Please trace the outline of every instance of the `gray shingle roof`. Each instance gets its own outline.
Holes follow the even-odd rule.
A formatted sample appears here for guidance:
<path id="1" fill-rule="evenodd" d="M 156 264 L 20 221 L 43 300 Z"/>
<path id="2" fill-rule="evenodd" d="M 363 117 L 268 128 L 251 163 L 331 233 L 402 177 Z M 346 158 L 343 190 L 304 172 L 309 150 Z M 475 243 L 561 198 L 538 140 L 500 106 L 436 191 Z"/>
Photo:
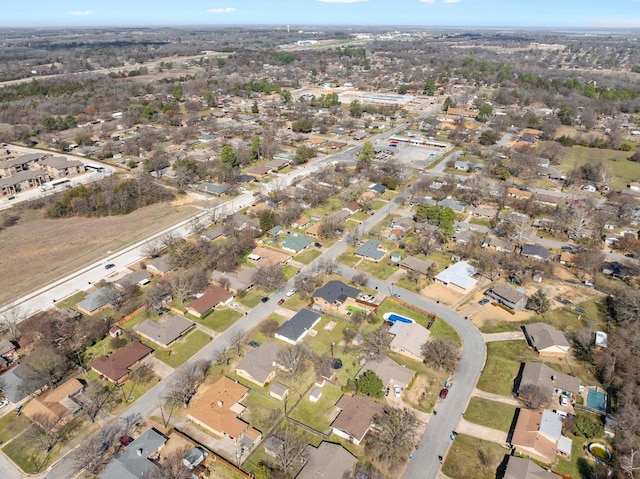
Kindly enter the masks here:
<path id="1" fill-rule="evenodd" d="M 321 317 L 319 314 L 304 308 L 286 322 L 276 331 L 276 335 L 289 339 L 291 341 L 296 342 L 314 326 Z"/>
<path id="2" fill-rule="evenodd" d="M 193 322 L 179 316 L 171 315 L 163 321 L 159 322 L 149 319 L 133 327 L 135 331 L 148 338 L 152 341 L 163 346 L 167 346 L 180 337 L 186 331 L 194 325 Z"/>
<path id="3" fill-rule="evenodd" d="M 538 323 L 530 324 L 524 326 L 526 334 L 530 341 L 532 346 L 538 351 L 541 351 L 550 347 L 556 346 L 569 349 L 570 345 L 565 336 L 562 332 L 552 326 L 545 323 L 540 322 Z"/>
<path id="4" fill-rule="evenodd" d="M 542 363 L 536 362 L 527 362 L 524 365 L 520 379 L 518 389 L 528 384 L 540 386 L 549 393 L 549 398 L 553 393 L 554 389 L 557 388 L 574 393 L 579 393 L 580 379 L 576 377 L 567 375 L 559 372 Z"/>
<path id="5" fill-rule="evenodd" d="M 81 309 L 90 313 L 99 309 L 104 306 L 108 304 L 111 297 L 111 294 L 108 288 L 104 287 L 96 291 L 89 294 L 81 301 L 77 303 L 77 307 Z"/>
<path id="6" fill-rule="evenodd" d="M 521 255 L 526 256 L 534 256 L 539 257 L 543 259 L 547 259 L 549 252 L 547 249 L 539 245 L 531 244 L 523 244 L 521 251 Z"/>
<path id="7" fill-rule="evenodd" d="M 358 255 L 376 260 L 380 260 L 387 253 L 378 249 L 381 245 L 380 241 L 372 240 L 368 240 L 354 252 Z"/>
<path id="8" fill-rule="evenodd" d="M 111 460 L 99 476 L 102 479 L 139 479 L 147 470 L 158 467 L 148 459 L 159 450 L 168 439 L 154 429 L 148 429 L 124 449 L 123 453 Z"/>
<path id="9" fill-rule="evenodd" d="M 257 381 L 262 384 L 266 381 L 276 368 L 275 364 L 279 353 L 283 349 L 280 345 L 274 342 L 269 342 L 263 344 L 257 348 L 248 352 L 237 365 L 236 370 L 244 371 Z"/>
<path id="10" fill-rule="evenodd" d="M 355 298 L 360 294 L 360 290 L 356 288 L 347 285 L 341 281 L 334 280 L 329 282 L 314 292 L 313 298 L 321 298 L 331 304 L 340 298 L 344 297 L 345 300 L 348 297 Z"/>

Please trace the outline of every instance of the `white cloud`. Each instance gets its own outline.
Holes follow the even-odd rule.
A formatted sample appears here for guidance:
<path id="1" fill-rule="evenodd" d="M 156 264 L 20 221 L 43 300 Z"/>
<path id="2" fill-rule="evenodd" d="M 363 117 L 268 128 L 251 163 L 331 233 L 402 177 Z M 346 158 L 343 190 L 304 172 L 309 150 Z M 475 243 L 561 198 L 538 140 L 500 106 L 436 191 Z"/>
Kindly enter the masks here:
<path id="1" fill-rule="evenodd" d="M 231 13 L 235 11 L 235 8 L 230 7 L 226 7 L 224 8 L 217 8 L 209 9 L 208 12 L 211 13 L 221 14 L 226 13 Z"/>
<path id="2" fill-rule="evenodd" d="M 323 3 L 356 3 L 365 2 L 368 0 L 317 0 Z"/>
<path id="3" fill-rule="evenodd" d="M 87 10 L 85 11 L 74 11 L 66 12 L 67 15 L 76 16 L 86 16 L 91 15 L 95 12 Z"/>
<path id="4" fill-rule="evenodd" d="M 419 1 L 423 3 L 427 3 L 431 4 L 435 3 L 435 0 L 421 0 Z"/>
<path id="5" fill-rule="evenodd" d="M 444 0 L 444 3 L 458 3 L 462 2 L 462 0 Z"/>

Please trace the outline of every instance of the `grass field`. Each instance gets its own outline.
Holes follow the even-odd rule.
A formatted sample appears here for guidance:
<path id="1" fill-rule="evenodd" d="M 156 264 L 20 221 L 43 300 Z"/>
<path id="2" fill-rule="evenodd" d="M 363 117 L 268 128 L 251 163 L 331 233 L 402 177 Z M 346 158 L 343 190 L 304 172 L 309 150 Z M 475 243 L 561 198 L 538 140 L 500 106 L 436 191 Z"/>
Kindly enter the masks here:
<path id="1" fill-rule="evenodd" d="M 484 426 L 506 432 L 509 432 L 516 410 L 514 406 L 498 402 L 476 397 L 472 397 L 465 413 L 465 420 Z"/>
<path id="2" fill-rule="evenodd" d="M 243 315 L 231 308 L 223 308 L 225 309 L 215 310 L 201 319 L 193 318 L 192 319 L 217 332 L 223 332 Z"/>
<path id="3" fill-rule="evenodd" d="M 535 356 L 528 348 L 527 343 L 523 340 L 518 341 L 508 341 L 492 342 L 487 344 L 487 360 L 483 371 L 477 385 L 479 389 L 492 393 L 499 394 L 506 396 L 511 396 L 514 386 L 514 381 L 520 369 L 521 362 L 535 360 Z"/>
<path id="4" fill-rule="evenodd" d="M 320 251 L 316 249 L 308 249 L 308 250 L 301 253 L 295 257 L 295 261 L 297 261 L 304 264 L 308 264 L 310 263 L 319 256 L 322 255 Z"/>
<path id="5" fill-rule="evenodd" d="M 0 231 L 0 270 L 12 280 L 6 283 L 0 291 L 0 305 L 41 287 L 103 257 L 110 251 L 116 251 L 143 239 L 194 214 L 197 210 L 192 206 L 163 203 L 139 209 L 128 215 L 97 218 L 85 218 L 79 217 L 60 219 L 44 219 L 41 211 L 25 211 L 16 225 Z"/>
<path id="6" fill-rule="evenodd" d="M 450 449 L 443 466 L 443 473 L 448 477 L 454 479 L 466 479 L 470 478 L 479 479 L 494 479 L 496 476 L 496 470 L 504 459 L 508 451 L 500 446 L 494 443 L 470 437 L 459 433 Z"/>
<path id="7" fill-rule="evenodd" d="M 322 389 L 322 395 L 316 403 L 311 402 L 308 394 L 303 397 L 290 414 L 292 418 L 317 430 L 326 433 L 330 432 L 330 425 L 335 416 L 335 409 L 334 405 L 341 396 L 342 392 L 340 388 L 331 384 L 326 384 Z"/>
<path id="8" fill-rule="evenodd" d="M 198 330 L 194 330 L 186 336 L 178 340 L 169 348 L 165 350 L 156 350 L 156 357 L 170 366 L 175 368 L 181 365 L 192 356 L 203 348 L 212 338 L 203 332 Z"/>
<path id="9" fill-rule="evenodd" d="M 24 415 L 18 416 L 12 413 L 11 414 L 7 414 L 0 419 L 0 443 L 4 443 L 19 433 L 24 431 L 30 425 L 30 421 Z"/>

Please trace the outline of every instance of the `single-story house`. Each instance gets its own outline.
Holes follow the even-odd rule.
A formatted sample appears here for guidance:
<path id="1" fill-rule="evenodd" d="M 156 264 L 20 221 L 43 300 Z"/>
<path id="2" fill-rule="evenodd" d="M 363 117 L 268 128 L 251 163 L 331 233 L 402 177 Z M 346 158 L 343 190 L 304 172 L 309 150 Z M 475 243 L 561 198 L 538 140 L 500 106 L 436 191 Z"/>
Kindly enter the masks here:
<path id="1" fill-rule="evenodd" d="M 474 165 L 473 163 L 468 161 L 456 160 L 454 163 L 454 168 L 455 170 L 468 171 L 472 169 Z"/>
<path id="2" fill-rule="evenodd" d="M 450 266 L 434 277 L 436 281 L 444 285 L 463 292 L 467 292 L 475 287 L 478 281 L 471 277 L 476 274 L 476 269 L 467 262 L 465 261 L 460 261 Z"/>
<path id="3" fill-rule="evenodd" d="M 275 171 L 282 169 L 290 165 L 291 161 L 291 159 L 290 158 L 286 158 L 278 157 L 266 163 L 265 165 Z"/>
<path id="4" fill-rule="evenodd" d="M 257 165 L 253 167 L 246 171 L 246 174 L 258 179 L 266 177 L 272 170 L 272 168 L 268 166 L 264 165 Z"/>
<path id="5" fill-rule="evenodd" d="M 345 394 L 338 401 L 335 406 L 339 413 L 332 423 L 331 426 L 333 433 L 357 445 L 361 445 L 367 433 L 374 424 L 375 416 L 384 414 L 384 406 L 368 396 L 358 395 L 353 396 Z"/>
<path id="6" fill-rule="evenodd" d="M 386 356 L 380 356 L 372 358 L 368 358 L 365 363 L 357 373 L 356 378 L 360 377 L 364 373 L 369 370 L 373 370 L 382 381 L 385 388 L 391 384 L 396 385 L 404 389 L 410 384 L 415 374 L 414 370 L 402 366 L 393 360 Z"/>
<path id="7" fill-rule="evenodd" d="M 534 202 L 535 202 L 543 206 L 553 207 L 557 206 L 559 201 L 559 197 L 551 195 L 546 194 L 536 193 L 534 196 Z"/>
<path id="8" fill-rule="evenodd" d="M 98 290 L 88 294 L 84 299 L 76 304 L 77 309 L 86 314 L 91 315 L 99 311 L 112 306 L 111 301 L 113 297 L 112 291 L 108 287 L 103 287 Z"/>
<path id="9" fill-rule="evenodd" d="M 383 194 L 387 189 L 387 187 L 381 184 L 372 184 L 369 186 L 369 190 L 374 192 L 378 194 Z"/>
<path id="10" fill-rule="evenodd" d="M 361 207 L 359 203 L 355 201 L 353 201 L 347 204 L 342 208 L 350 214 L 353 214 L 359 211 L 360 211 Z"/>
<path id="11" fill-rule="evenodd" d="M 323 441 L 317 448 L 309 444 L 303 454 L 305 463 L 302 469 L 295 478 L 297 479 L 317 479 L 322 477 L 336 479 L 345 477 L 352 472 L 358 461 L 354 456 L 341 445 Z"/>
<path id="12" fill-rule="evenodd" d="M 275 263 L 285 264 L 292 258 L 291 254 L 273 248 L 262 246 L 256 246 L 248 257 L 254 261 L 269 264 L 277 264 Z"/>
<path id="13" fill-rule="evenodd" d="M 236 293 L 248 290 L 252 287 L 257 273 L 257 269 L 245 265 L 241 265 L 234 272 L 223 272 L 215 270 L 211 273 L 211 280 L 219 284 L 226 282 L 228 285 L 228 289 Z"/>
<path id="14" fill-rule="evenodd" d="M 579 394 L 580 379 L 557 371 L 542 363 L 536 362 L 528 362 L 524 364 L 516 385 L 516 394 L 523 386 L 530 385 L 538 386 L 548 393 L 548 399 L 550 403 L 556 390 L 565 391 L 574 394 Z"/>
<path id="15" fill-rule="evenodd" d="M 513 252 L 516 246 L 511 242 L 502 238 L 494 237 L 486 237 L 481 246 L 484 248 L 502 252 Z"/>
<path id="16" fill-rule="evenodd" d="M 525 200 L 531 198 L 534 194 L 530 191 L 517 189 L 519 188 L 510 187 L 506 189 L 506 194 L 511 197 L 517 199 L 521 200 Z"/>
<path id="17" fill-rule="evenodd" d="M 507 463 L 505 472 L 502 479 L 559 479 L 558 475 L 550 471 L 539 466 L 530 460 L 517 456 L 507 456 Z"/>
<path id="18" fill-rule="evenodd" d="M 320 305 L 322 309 L 341 306 L 346 302 L 348 298 L 357 298 L 361 291 L 361 290 L 347 285 L 341 281 L 335 280 L 327 282 L 323 287 L 319 288 L 313 293 L 312 298 L 316 304 Z"/>
<path id="19" fill-rule="evenodd" d="M 84 389 L 84 386 L 78 379 L 72 378 L 62 384 L 31 400 L 22 410 L 26 416 L 43 427 L 48 427 L 61 425 L 71 419 L 75 414 L 81 410 L 81 405 L 73 398 Z M 41 422 L 44 416 L 45 422 Z"/>
<path id="20" fill-rule="evenodd" d="M 155 258 L 147 264 L 147 270 L 153 274 L 161 277 L 173 270 L 173 267 L 170 262 L 168 255 L 165 255 Z"/>
<path id="21" fill-rule="evenodd" d="M 528 258 L 533 259 L 540 261 L 547 261 L 550 253 L 547 249 L 540 245 L 532 244 L 524 244 L 521 249 L 520 255 Z"/>
<path id="22" fill-rule="evenodd" d="M 220 286 L 210 285 L 205 290 L 201 296 L 187 305 L 185 309 L 189 313 L 199 318 L 203 316 L 215 307 L 219 305 L 228 305 L 233 299 L 233 294 Z"/>
<path id="23" fill-rule="evenodd" d="M 576 254 L 568 252 L 562 252 L 559 259 L 560 264 L 566 265 L 569 266 L 573 265 L 578 257 Z"/>
<path id="24" fill-rule="evenodd" d="M 524 326 L 524 332 L 531 346 L 536 352 L 542 356 L 546 356 L 565 357 L 569 353 L 570 345 L 563 333 L 554 327 L 546 323 L 538 322 L 539 323 L 529 324 Z"/>
<path id="25" fill-rule="evenodd" d="M 428 340 L 431 332 L 423 326 L 417 323 L 404 324 L 389 344 L 390 350 L 404 356 L 420 361 L 424 360 L 424 355 L 422 352 L 422 347 Z"/>
<path id="26" fill-rule="evenodd" d="M 439 201 L 438 200 L 437 205 L 442 209 L 449 207 L 457 213 L 465 212 L 464 211 L 467 206 L 463 203 L 449 198 L 444 199 Z"/>
<path id="27" fill-rule="evenodd" d="M 220 226 L 215 226 L 204 230 L 201 235 L 201 238 L 208 240 L 213 241 L 219 238 L 226 238 L 227 236 L 226 228 L 222 225 L 218 225 Z"/>
<path id="28" fill-rule="evenodd" d="M 428 275 L 431 267 L 435 263 L 430 260 L 422 260 L 412 256 L 407 256 L 398 263 L 400 267 L 406 270 L 410 271 L 414 271 L 424 275 Z"/>
<path id="29" fill-rule="evenodd" d="M 304 235 L 288 235 L 284 240 L 281 246 L 285 251 L 289 251 L 293 253 L 298 253 L 302 251 L 314 243 L 314 239 Z"/>
<path id="30" fill-rule="evenodd" d="M 4 339 L 0 340 L 0 357 L 5 359 L 9 361 L 9 362 L 13 360 L 17 348 L 15 344 L 11 341 Z"/>
<path id="31" fill-rule="evenodd" d="M 300 217 L 291 225 L 295 228 L 304 229 L 309 223 L 310 222 L 309 218 L 305 217 Z"/>
<path id="32" fill-rule="evenodd" d="M 322 227 L 322 222 L 320 221 L 307 228 L 305 232 L 306 234 L 307 235 L 314 238 L 319 238 Z"/>
<path id="33" fill-rule="evenodd" d="M 219 436 L 226 436 L 238 442 L 250 425 L 237 417 L 246 409 L 240 402 L 247 396 L 249 389 L 242 385 L 226 377 L 223 377 L 202 392 L 197 394 L 187 409 L 187 417 L 199 425 Z"/>
<path id="34" fill-rule="evenodd" d="M 147 319 L 143 322 L 134 326 L 133 330 L 141 336 L 165 348 L 169 346 L 191 328 L 196 324 L 178 315 L 170 315 L 159 322 L 151 319 Z"/>
<path id="35" fill-rule="evenodd" d="M 547 464 L 554 462 L 558 452 L 570 457 L 572 440 L 562 435 L 562 417 L 551 410 L 533 410 L 524 408 L 519 410 L 517 421 L 514 430 L 511 443 L 517 452 Z"/>
<path id="36" fill-rule="evenodd" d="M 382 245 L 379 241 L 373 240 L 368 240 L 356 250 L 354 254 L 361 257 L 366 259 L 371 260 L 378 262 L 386 255 L 386 250 L 382 249 Z"/>
<path id="37" fill-rule="evenodd" d="M 388 238 L 392 241 L 397 241 L 401 240 L 404 236 L 404 232 L 402 229 L 398 228 L 394 228 L 390 230 Z"/>
<path id="38" fill-rule="evenodd" d="M 205 182 L 200 184 L 197 188 L 199 190 L 211 194 L 215 196 L 221 196 L 228 192 L 231 188 L 231 186 L 227 184 L 222 184 Z"/>
<path id="39" fill-rule="evenodd" d="M 149 283 L 152 276 L 151 272 L 145 269 L 141 269 L 128 274 L 113 283 L 116 288 L 123 291 L 130 287 L 135 286 L 143 286 Z"/>
<path id="40" fill-rule="evenodd" d="M 527 298 L 526 294 L 521 292 L 514 288 L 504 283 L 498 283 L 486 291 L 485 295 L 497 302 L 505 306 L 513 311 L 517 311 L 523 309 L 527 303 Z"/>
<path id="41" fill-rule="evenodd" d="M 307 309 L 302 309 L 282 325 L 275 333 L 275 337 L 290 344 L 297 344 L 304 339 L 304 338 L 313 327 L 319 322 L 321 318 L 320 314 Z"/>
<path id="42" fill-rule="evenodd" d="M 235 372 L 240 376 L 263 387 L 268 382 L 272 381 L 276 374 L 277 369 L 281 367 L 277 362 L 278 356 L 282 349 L 280 345 L 274 342 L 267 342 L 248 352 L 241 360 L 236 367 Z"/>
<path id="43" fill-rule="evenodd" d="M 457 233 L 453 236 L 454 241 L 459 244 L 470 244 L 474 242 L 477 238 L 475 234 L 471 231 L 467 230 L 464 230 Z"/>
<path id="44" fill-rule="evenodd" d="M 400 229 L 405 232 L 406 232 L 413 228 L 414 226 L 414 222 L 412 219 L 408 218 L 400 217 L 398 217 L 391 220 L 391 228 L 396 228 Z"/>
<path id="45" fill-rule="evenodd" d="M 148 471 L 159 468 L 153 460 L 157 459 L 158 453 L 169 439 L 156 430 L 152 428 L 144 432 L 124 449 L 122 453 L 113 458 L 99 475 L 99 479 L 138 479 L 148 474 Z"/>
<path id="46" fill-rule="evenodd" d="M 43 377 L 26 364 L 22 363 L 4 372 L 0 376 L 0 388 L 5 398 L 14 405 L 17 405 L 29 396 L 42 389 L 45 385 L 45 381 Z"/>
<path id="47" fill-rule="evenodd" d="M 493 207 L 485 205 L 480 205 L 474 209 L 472 214 L 474 217 L 486 219 L 491 219 L 496 217 L 498 213 L 497 209 Z"/>
<path id="48" fill-rule="evenodd" d="M 132 341 L 122 348 L 109 356 L 100 356 L 89 363 L 89 367 L 102 376 L 114 384 L 120 384 L 126 380 L 131 370 L 143 359 L 151 354 L 154 350 L 137 341 Z"/>

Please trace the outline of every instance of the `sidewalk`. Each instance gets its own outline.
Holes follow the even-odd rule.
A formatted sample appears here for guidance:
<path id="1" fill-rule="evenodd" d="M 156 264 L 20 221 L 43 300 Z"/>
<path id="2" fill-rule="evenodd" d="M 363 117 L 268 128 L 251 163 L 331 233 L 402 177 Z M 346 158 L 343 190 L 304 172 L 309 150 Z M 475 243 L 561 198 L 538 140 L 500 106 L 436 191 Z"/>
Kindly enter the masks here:
<path id="1" fill-rule="evenodd" d="M 476 388 L 473 389 L 472 397 L 477 397 L 498 402 L 511 405 L 517 407 L 522 407 L 519 401 L 513 397 L 509 397 L 497 394 L 486 392 Z"/>

